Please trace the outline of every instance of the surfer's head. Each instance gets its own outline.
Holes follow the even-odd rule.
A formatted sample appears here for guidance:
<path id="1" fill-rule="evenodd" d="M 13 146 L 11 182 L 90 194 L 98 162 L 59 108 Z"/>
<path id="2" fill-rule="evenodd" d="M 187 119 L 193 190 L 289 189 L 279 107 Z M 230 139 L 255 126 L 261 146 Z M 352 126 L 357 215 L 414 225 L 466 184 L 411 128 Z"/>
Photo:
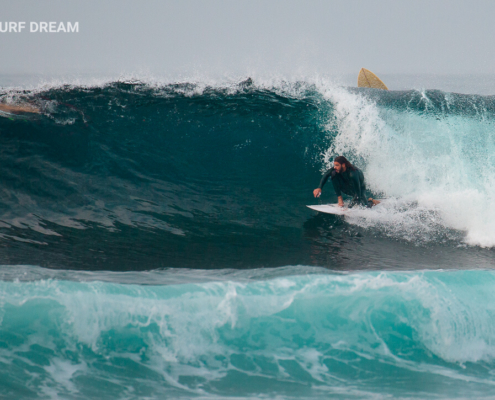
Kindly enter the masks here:
<path id="1" fill-rule="evenodd" d="M 348 169 L 352 171 L 356 169 L 344 156 L 337 156 L 334 160 L 334 168 L 337 173 L 344 172 Z"/>

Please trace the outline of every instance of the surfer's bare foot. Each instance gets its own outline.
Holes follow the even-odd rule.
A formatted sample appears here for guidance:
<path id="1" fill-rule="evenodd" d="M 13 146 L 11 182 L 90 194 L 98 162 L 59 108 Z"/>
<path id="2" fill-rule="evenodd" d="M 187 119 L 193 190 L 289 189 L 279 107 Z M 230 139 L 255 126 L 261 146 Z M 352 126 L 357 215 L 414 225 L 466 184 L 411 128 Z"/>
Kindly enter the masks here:
<path id="1" fill-rule="evenodd" d="M 380 201 L 376 200 L 372 199 L 374 198 L 369 198 L 368 201 L 372 201 L 373 205 L 374 206 L 380 203 Z"/>

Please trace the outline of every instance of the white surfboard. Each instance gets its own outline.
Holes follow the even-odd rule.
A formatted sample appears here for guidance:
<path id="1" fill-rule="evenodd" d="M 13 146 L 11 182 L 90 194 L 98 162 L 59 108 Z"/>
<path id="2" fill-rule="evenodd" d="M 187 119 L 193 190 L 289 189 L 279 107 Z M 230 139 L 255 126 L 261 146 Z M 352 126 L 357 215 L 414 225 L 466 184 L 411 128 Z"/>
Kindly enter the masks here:
<path id="1" fill-rule="evenodd" d="M 349 212 L 353 210 L 352 208 L 350 209 L 346 207 L 340 207 L 336 204 L 327 204 L 325 205 L 307 205 L 307 207 L 316 211 L 330 214 L 339 215 L 345 215 L 349 213 Z"/>
<path id="2" fill-rule="evenodd" d="M 340 207 L 336 204 L 328 204 L 324 205 L 307 205 L 307 207 L 313 210 L 324 213 L 336 215 L 359 216 L 366 216 L 371 209 L 364 207 L 360 206 L 356 206 L 352 208 L 346 207 L 348 206 Z M 376 205 L 372 208 L 375 209 Z"/>

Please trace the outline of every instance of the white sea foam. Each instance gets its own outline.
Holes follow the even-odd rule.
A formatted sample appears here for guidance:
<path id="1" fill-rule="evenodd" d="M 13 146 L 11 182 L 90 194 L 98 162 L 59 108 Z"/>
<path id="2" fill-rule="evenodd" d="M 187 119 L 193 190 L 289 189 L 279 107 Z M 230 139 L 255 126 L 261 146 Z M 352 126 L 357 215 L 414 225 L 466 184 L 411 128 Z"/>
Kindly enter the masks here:
<path id="1" fill-rule="evenodd" d="M 161 385 L 191 395 L 210 395 L 212 385 L 237 385 L 240 394 L 252 393 L 252 382 L 275 388 L 282 384 L 317 389 L 323 392 L 339 393 L 339 389 L 351 385 L 357 392 L 382 390 L 385 386 L 394 394 L 414 391 L 417 374 L 425 374 L 445 389 L 445 379 L 457 388 L 469 383 L 485 387 L 494 385 L 489 372 L 495 361 L 495 340 L 493 324 L 495 298 L 493 294 L 494 274 L 489 271 L 423 271 L 419 272 L 379 272 L 282 276 L 274 279 L 255 281 L 236 280 L 163 286 L 124 285 L 115 283 L 44 280 L 32 282 L 0 282 L 1 302 L 3 315 L 2 330 L 15 338 L 8 347 L 0 348 L 0 363 L 18 362 L 34 371 L 42 364 L 42 372 L 33 373 L 29 388 L 42 391 L 49 396 L 86 396 L 84 382 L 95 377 L 120 388 L 138 384 L 160 391 Z M 410 388 L 404 390 L 395 383 L 395 371 L 399 370 Z M 291 269 L 303 273 L 303 266 Z"/>
<path id="2" fill-rule="evenodd" d="M 455 233 L 447 234 L 448 229 L 463 233 L 465 243 L 487 247 L 495 246 L 495 127 L 493 119 L 478 109 L 478 115 L 440 114 L 433 112 L 427 92 L 422 93 L 428 112 L 395 109 L 391 106 L 377 106 L 375 102 L 360 94 L 350 93 L 346 90 L 332 88 L 322 92 L 334 105 L 334 119 L 329 126 L 330 131 L 338 130 L 333 143 L 323 157 L 328 167 L 333 156 L 340 154 L 347 156 L 364 170 L 369 189 L 393 199 L 379 206 L 386 212 L 377 212 L 349 220 L 362 226 L 382 228 L 392 235 L 414 240 L 435 239 L 443 235 L 455 237 Z"/>

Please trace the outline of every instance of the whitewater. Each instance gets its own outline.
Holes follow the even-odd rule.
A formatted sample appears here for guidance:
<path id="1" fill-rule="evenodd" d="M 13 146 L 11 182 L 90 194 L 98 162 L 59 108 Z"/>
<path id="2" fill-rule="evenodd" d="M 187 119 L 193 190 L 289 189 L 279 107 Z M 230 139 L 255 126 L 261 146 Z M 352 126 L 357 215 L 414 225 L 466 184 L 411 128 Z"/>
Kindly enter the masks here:
<path id="1" fill-rule="evenodd" d="M 4 398 L 46 399 L 231 398 L 345 398 L 492 398 L 495 394 L 494 274 L 495 218 L 495 97 L 434 90 L 383 91 L 345 87 L 324 79 L 268 80 L 246 78 L 229 81 L 126 79 L 85 82 L 54 82 L 22 87 L 5 85 L 0 91 L 0 103 L 35 105 L 40 114 L 0 115 L 0 394 Z M 380 206 L 354 216 L 321 215 L 304 206 L 337 202 L 329 183 L 318 200 L 311 194 L 336 155 L 344 155 L 363 170 L 370 195 L 383 199 Z"/>

